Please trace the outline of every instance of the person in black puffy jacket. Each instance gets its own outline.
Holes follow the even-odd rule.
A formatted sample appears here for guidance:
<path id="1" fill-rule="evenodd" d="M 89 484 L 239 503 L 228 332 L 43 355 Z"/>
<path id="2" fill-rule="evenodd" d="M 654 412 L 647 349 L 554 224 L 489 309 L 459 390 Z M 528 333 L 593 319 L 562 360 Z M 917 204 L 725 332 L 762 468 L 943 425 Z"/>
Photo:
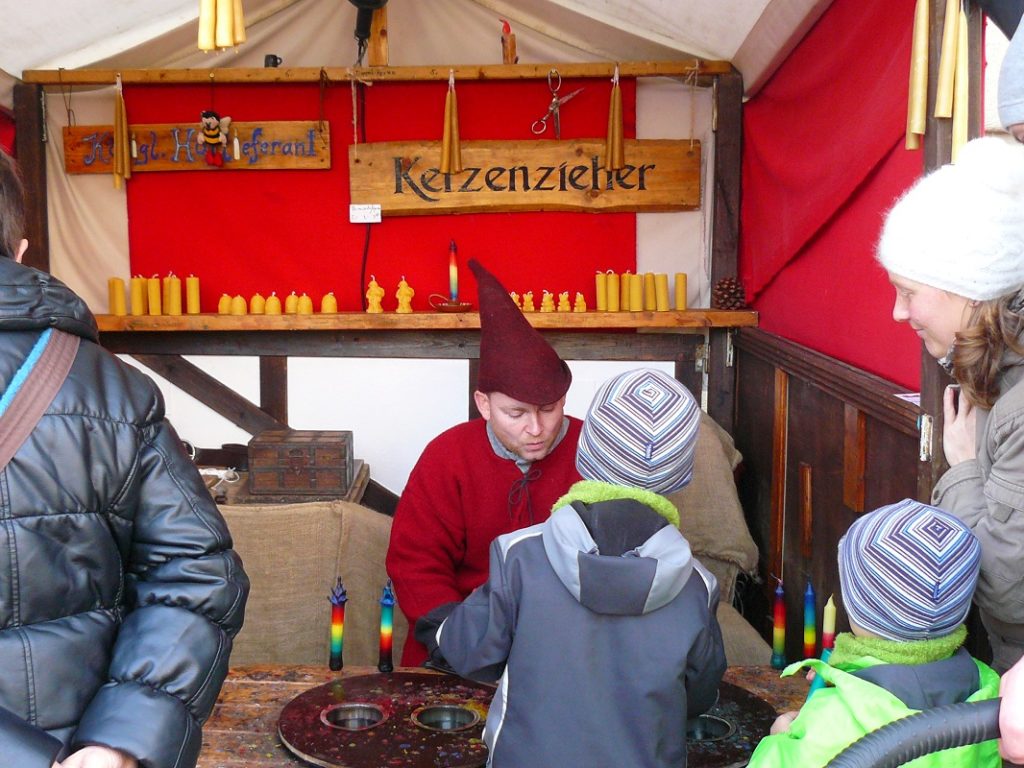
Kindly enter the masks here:
<path id="1" fill-rule="evenodd" d="M 99 347 L 95 320 L 82 300 L 56 278 L 18 263 L 25 249 L 23 191 L 12 159 L 0 151 L 0 391 L 13 390 L 12 380 L 45 330 L 54 328 L 81 338 L 67 378 L 34 428 L 0 474 L 0 765 L 24 768 L 193 768 L 201 747 L 201 726 L 210 713 L 227 671 L 232 639 L 241 627 L 249 584 L 225 523 L 165 415 L 161 394 L 152 380 Z"/>

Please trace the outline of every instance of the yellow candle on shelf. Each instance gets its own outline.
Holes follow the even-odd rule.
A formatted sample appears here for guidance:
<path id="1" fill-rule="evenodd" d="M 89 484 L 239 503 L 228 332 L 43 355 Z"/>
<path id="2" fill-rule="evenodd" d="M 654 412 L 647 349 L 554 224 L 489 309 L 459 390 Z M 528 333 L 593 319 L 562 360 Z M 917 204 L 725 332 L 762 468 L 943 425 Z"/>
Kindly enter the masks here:
<path id="1" fill-rule="evenodd" d="M 265 314 L 266 301 L 264 297 L 258 292 L 251 297 L 249 304 L 249 314 Z"/>
<path id="2" fill-rule="evenodd" d="M 668 278 L 667 274 L 661 273 L 655 274 L 655 285 L 656 311 L 667 311 L 669 308 Z"/>
<path id="3" fill-rule="evenodd" d="M 186 279 L 185 283 L 186 289 L 186 314 L 198 314 L 201 312 L 200 303 L 200 289 L 199 278 L 193 275 L 189 275 Z"/>
<path id="4" fill-rule="evenodd" d="M 321 302 L 321 313 L 326 314 L 330 314 L 337 313 L 338 309 L 336 297 L 334 296 L 333 292 L 329 292 L 323 296 Z"/>
<path id="5" fill-rule="evenodd" d="M 621 276 L 620 283 L 620 294 L 619 309 L 622 311 L 630 311 L 631 282 L 632 276 L 628 271 Z"/>
<path id="6" fill-rule="evenodd" d="M 265 305 L 265 314 L 270 315 L 280 315 L 282 312 L 281 300 L 277 297 L 276 292 L 272 292 L 270 296 L 266 298 Z"/>
<path id="7" fill-rule="evenodd" d="M 247 315 L 247 303 L 244 297 L 240 294 L 233 297 L 230 304 L 230 315 Z"/>
<path id="8" fill-rule="evenodd" d="M 298 307 L 298 297 L 293 290 L 286 298 L 284 304 L 284 312 L 287 314 L 296 314 Z"/>
<path id="9" fill-rule="evenodd" d="M 219 298 L 218 305 L 218 314 L 230 314 L 232 300 L 230 295 L 225 293 Z"/>
<path id="10" fill-rule="evenodd" d="M 620 279 L 619 275 L 613 272 L 608 272 L 606 280 L 607 289 L 606 298 L 606 309 L 610 312 L 617 312 L 620 308 Z"/>
<path id="11" fill-rule="evenodd" d="M 595 284 L 596 306 L 597 311 L 607 311 L 607 276 L 605 272 L 598 271 L 595 276 Z"/>
<path id="12" fill-rule="evenodd" d="M 587 307 L 584 295 L 580 292 L 576 291 L 573 307 L 573 312 L 587 312 Z"/>
<path id="13" fill-rule="evenodd" d="M 147 281 L 147 286 L 148 302 L 147 304 L 148 314 L 152 316 L 161 314 L 162 287 L 160 278 L 155 275 Z"/>
<path id="14" fill-rule="evenodd" d="M 652 311 L 656 310 L 656 282 L 654 273 L 646 272 L 643 276 L 643 310 Z"/>
<path id="15" fill-rule="evenodd" d="M 169 274 L 161 279 L 161 293 L 162 309 L 165 314 L 169 314 L 170 300 L 170 279 L 173 273 L 167 273 Z"/>
<path id="16" fill-rule="evenodd" d="M 112 277 L 108 279 L 108 308 L 109 314 L 117 316 L 122 316 L 126 315 L 126 309 L 125 286 L 123 279 L 116 277 Z"/>
<path id="17" fill-rule="evenodd" d="M 145 278 L 140 276 L 130 278 L 131 308 L 131 314 L 134 316 L 141 316 L 147 314 L 147 282 Z"/>
<path id="18" fill-rule="evenodd" d="M 311 315 L 313 312 L 313 307 L 311 298 L 304 292 L 298 299 L 297 302 L 296 313 L 302 315 Z"/>
<path id="19" fill-rule="evenodd" d="M 181 280 L 172 273 L 164 280 L 166 297 L 164 304 L 164 312 L 169 315 L 178 316 L 182 315 L 182 303 Z"/>
<path id="20" fill-rule="evenodd" d="M 675 273 L 675 288 L 674 305 L 676 310 L 687 310 L 687 277 L 686 273 Z"/>
<path id="21" fill-rule="evenodd" d="M 640 274 L 630 275 L 629 298 L 629 310 L 633 312 L 642 311 L 644 307 L 643 290 L 643 278 Z"/>

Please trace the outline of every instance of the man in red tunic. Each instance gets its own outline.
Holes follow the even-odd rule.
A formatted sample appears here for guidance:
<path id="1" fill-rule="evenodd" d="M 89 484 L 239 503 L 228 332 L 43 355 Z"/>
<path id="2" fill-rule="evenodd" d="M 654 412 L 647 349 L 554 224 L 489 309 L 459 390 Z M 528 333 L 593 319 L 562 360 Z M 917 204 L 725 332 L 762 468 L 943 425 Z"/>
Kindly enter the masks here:
<path id="1" fill-rule="evenodd" d="M 496 536 L 546 520 L 555 501 L 580 477 L 574 461 L 582 421 L 564 414 L 565 396 L 571 381 L 570 369 L 523 315 L 499 281 L 474 260 L 469 263 L 478 281 L 481 318 L 480 366 L 474 401 L 482 417 L 456 426 L 440 434 L 427 445 L 411 473 L 396 510 L 386 562 L 399 605 L 412 627 L 420 616 L 441 604 L 460 601 L 487 579 L 489 545 Z M 409 634 L 402 657 L 402 666 L 419 666 L 426 658 L 426 649 Z"/>

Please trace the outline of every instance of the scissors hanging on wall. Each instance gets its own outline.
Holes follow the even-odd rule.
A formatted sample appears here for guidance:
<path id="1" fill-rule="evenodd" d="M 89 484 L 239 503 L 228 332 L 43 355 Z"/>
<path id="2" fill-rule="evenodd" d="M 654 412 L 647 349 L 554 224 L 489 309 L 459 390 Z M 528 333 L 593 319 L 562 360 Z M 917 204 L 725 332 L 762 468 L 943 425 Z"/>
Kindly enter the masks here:
<path id="1" fill-rule="evenodd" d="M 556 139 L 560 139 L 560 107 L 582 92 L 583 88 L 579 88 L 563 97 L 558 96 L 562 81 L 560 75 L 556 69 L 551 69 L 546 77 L 552 97 L 545 115 L 533 122 L 530 129 L 533 133 L 539 135 L 546 132 L 549 120 L 551 121 Z"/>

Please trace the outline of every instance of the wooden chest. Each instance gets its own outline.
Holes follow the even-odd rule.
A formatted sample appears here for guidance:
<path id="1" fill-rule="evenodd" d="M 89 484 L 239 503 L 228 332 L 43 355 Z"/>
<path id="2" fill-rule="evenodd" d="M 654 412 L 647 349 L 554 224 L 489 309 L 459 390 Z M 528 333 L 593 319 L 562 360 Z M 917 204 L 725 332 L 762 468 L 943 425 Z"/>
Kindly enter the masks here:
<path id="1" fill-rule="evenodd" d="M 248 446 L 249 478 L 249 491 L 251 495 L 344 496 L 352 484 L 354 475 L 353 438 L 351 431 L 320 431 L 283 429 L 265 431 L 253 437 Z"/>

